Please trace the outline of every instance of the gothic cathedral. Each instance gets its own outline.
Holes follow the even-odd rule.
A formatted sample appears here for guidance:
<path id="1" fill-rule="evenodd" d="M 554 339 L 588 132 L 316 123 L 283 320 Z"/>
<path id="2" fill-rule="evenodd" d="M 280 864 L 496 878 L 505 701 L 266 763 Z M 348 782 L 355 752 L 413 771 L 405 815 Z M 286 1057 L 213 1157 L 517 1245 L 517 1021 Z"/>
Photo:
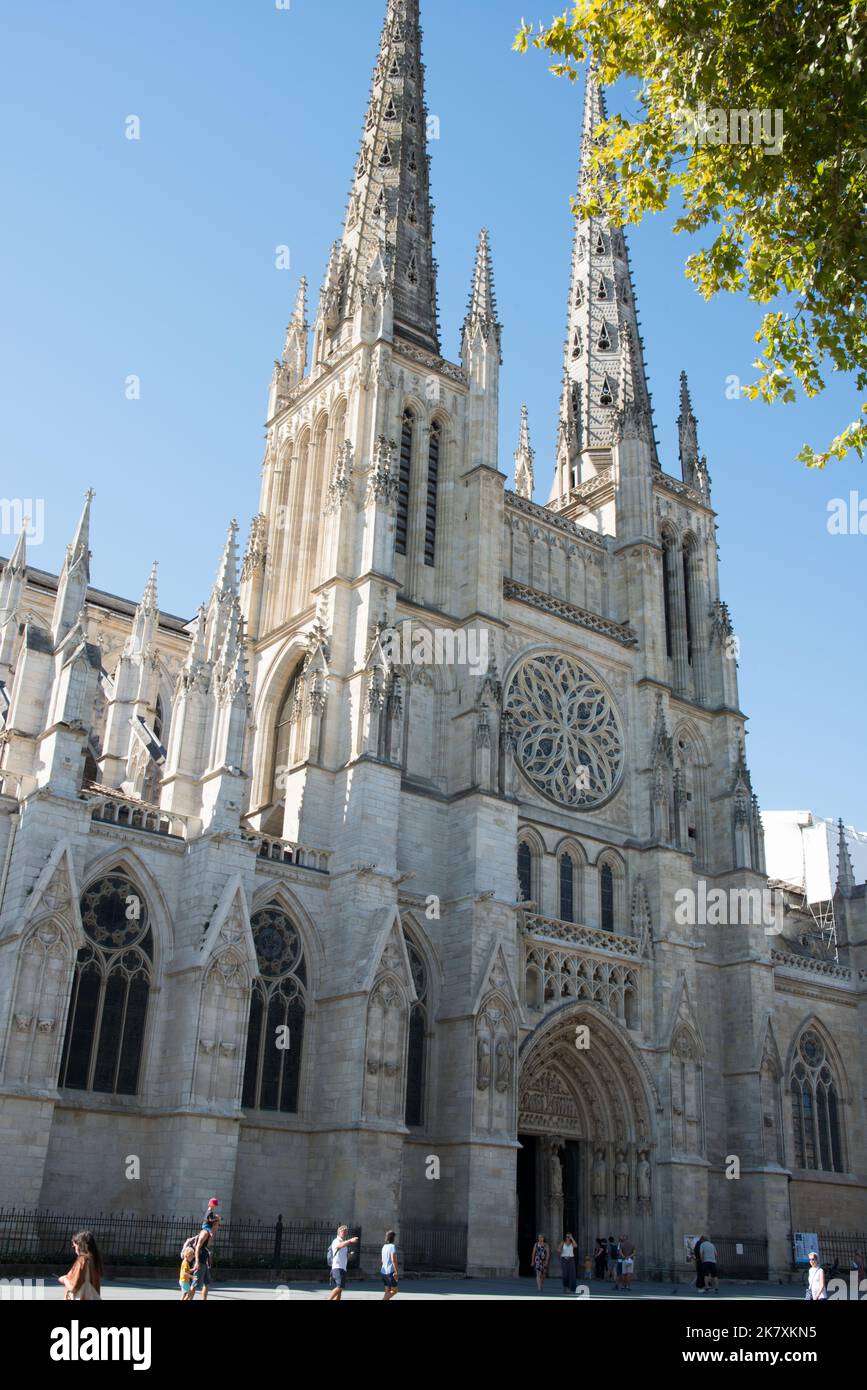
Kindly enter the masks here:
<path id="1" fill-rule="evenodd" d="M 400 1224 L 457 1232 L 467 1272 L 515 1274 L 537 1233 L 575 1232 L 582 1257 L 598 1233 L 632 1236 L 645 1274 L 682 1271 L 684 1233 L 766 1237 L 771 1273 L 790 1269 L 790 1230 L 864 1229 L 867 902 L 841 837 L 834 943 L 816 940 L 787 909 L 779 921 L 702 912 L 707 901 L 754 903 L 768 899 L 761 818 L 748 770 L 730 618 L 719 589 L 715 512 L 685 375 L 679 385 L 679 467 L 658 456 L 625 235 L 597 218 L 575 225 L 558 442 L 548 503 L 537 504 L 527 412 L 520 418 L 513 487 L 498 467 L 500 340 L 489 234 L 480 235 L 458 363 L 441 355 L 418 0 L 389 0 L 343 235 L 332 249 L 310 336 L 303 281 L 270 389 L 261 498 L 239 574 L 233 521 L 209 599 L 188 623 L 159 612 L 155 572 L 137 606 L 90 586 L 89 497 L 58 578 L 28 567 L 23 534 L 0 577 L 0 1204 L 86 1213 L 96 1208 L 189 1213 L 214 1189 L 230 1218 L 332 1218 L 360 1224 L 371 1249 Z M 584 170 L 605 105 L 592 72 L 587 81 L 581 142 Z M 141 1156 L 141 1180 L 127 1181 L 127 1155 Z"/>

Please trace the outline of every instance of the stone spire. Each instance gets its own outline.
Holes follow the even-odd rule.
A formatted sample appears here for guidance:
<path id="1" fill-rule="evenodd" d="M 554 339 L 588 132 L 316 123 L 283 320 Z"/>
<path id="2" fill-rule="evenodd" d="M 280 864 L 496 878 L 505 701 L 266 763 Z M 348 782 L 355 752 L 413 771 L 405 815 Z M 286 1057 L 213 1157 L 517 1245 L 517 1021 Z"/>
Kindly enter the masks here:
<path id="1" fill-rule="evenodd" d="M 0 578 L 0 626 L 6 623 L 16 610 L 20 600 L 20 596 L 26 576 L 26 530 L 27 518 L 18 537 L 10 559 L 6 565 Z"/>
<path id="2" fill-rule="evenodd" d="M 473 340 L 479 333 L 486 342 L 493 342 L 502 364 L 501 349 L 502 328 L 498 321 L 488 229 L 482 229 L 479 237 L 468 309 L 463 328 L 463 358 L 465 363 Z"/>
<path id="3" fill-rule="evenodd" d="M 52 622 L 52 635 L 56 647 L 74 625 L 84 607 L 90 577 L 89 562 L 90 558 L 89 537 L 91 506 L 94 493 L 91 488 L 85 494 L 84 506 L 72 541 L 69 545 L 59 579 L 57 593 Z"/>
<path id="4" fill-rule="evenodd" d="M 529 433 L 528 410 L 527 406 L 523 405 L 521 411 L 521 418 L 518 447 L 514 455 L 515 463 L 515 493 L 532 501 L 534 489 L 534 467 L 535 451 L 531 446 Z"/>
<path id="5" fill-rule="evenodd" d="M 700 457 L 697 436 L 697 422 L 692 406 L 686 372 L 680 372 L 680 414 L 677 421 L 679 441 L 679 452 L 683 481 L 700 492 L 705 498 L 709 497 L 710 483 L 706 458 Z"/>
<path id="6" fill-rule="evenodd" d="M 306 277 L 301 277 L 293 313 L 286 332 L 286 338 L 282 355 L 282 364 L 286 371 L 287 385 L 291 388 L 298 384 L 304 377 L 307 367 L 307 355 L 309 328 L 307 317 L 307 298 L 308 282 Z"/>
<path id="7" fill-rule="evenodd" d="M 141 600 L 134 615 L 132 628 L 124 650 L 125 655 L 145 655 L 153 649 L 159 617 L 157 597 L 157 563 L 154 562 Z"/>
<path id="8" fill-rule="evenodd" d="M 622 229 L 612 228 L 604 217 L 576 218 L 569 296 L 558 446 L 558 467 L 568 475 L 563 480 L 563 496 L 579 478 L 575 465 L 583 451 L 611 447 L 617 438 L 626 405 L 634 417 L 646 417 L 653 464 L 658 467 L 644 362 L 627 248 Z M 586 79 L 578 186 L 578 197 L 586 196 L 590 187 L 592 151 L 600 124 L 606 119 L 604 98 L 595 72 L 591 67 Z M 632 394 L 632 402 L 621 399 L 625 380 Z"/>
<path id="9" fill-rule="evenodd" d="M 440 354 L 436 299 L 436 268 L 433 256 L 432 207 L 429 191 L 429 161 L 426 149 L 427 125 L 418 0 L 388 0 L 368 109 L 342 239 L 332 255 L 319 306 L 319 319 L 328 337 L 338 335 L 343 321 L 354 314 L 364 300 L 385 285 L 393 298 L 393 335 Z"/>
<path id="10" fill-rule="evenodd" d="M 207 608 L 205 643 L 206 660 L 212 662 L 216 661 L 222 645 L 233 602 L 238 595 L 238 578 L 237 545 L 238 523 L 233 519 L 229 525 L 226 541 L 214 585 Z"/>
<path id="11" fill-rule="evenodd" d="M 853 868 L 848 848 L 843 821 L 838 819 L 838 862 L 836 887 L 838 892 L 843 896 L 848 896 L 855 887 L 855 881 Z"/>

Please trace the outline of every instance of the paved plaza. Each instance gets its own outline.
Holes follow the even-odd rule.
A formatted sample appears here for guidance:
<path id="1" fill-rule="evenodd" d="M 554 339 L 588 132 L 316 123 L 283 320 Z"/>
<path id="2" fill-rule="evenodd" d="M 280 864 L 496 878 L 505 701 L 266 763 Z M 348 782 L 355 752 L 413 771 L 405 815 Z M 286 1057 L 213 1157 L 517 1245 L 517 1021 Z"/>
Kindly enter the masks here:
<path id="1" fill-rule="evenodd" d="M 725 1283 L 716 1295 L 701 1294 L 689 1283 L 678 1284 L 638 1282 L 629 1293 L 615 1292 L 610 1284 L 590 1285 L 590 1298 L 580 1299 L 564 1293 L 559 1282 L 549 1281 L 543 1294 L 538 1293 L 532 1280 L 471 1280 L 455 1278 L 406 1280 L 401 1284 L 398 1302 L 422 1300 L 584 1302 L 602 1301 L 691 1300 L 703 1303 L 716 1303 L 728 1300 L 802 1300 L 804 1290 L 798 1285 L 751 1283 Z M 325 1301 L 329 1291 L 328 1284 L 302 1282 L 283 1285 L 221 1282 L 212 1286 L 208 1301 Z M 123 1280 L 103 1283 L 103 1298 L 107 1301 L 180 1301 L 178 1285 L 167 1282 L 133 1281 Z M 345 1296 L 345 1301 L 382 1300 L 382 1285 L 371 1281 L 350 1282 Z M 52 1300 L 62 1300 L 64 1290 L 58 1285 L 50 1288 L 46 1281 L 45 1296 Z"/>

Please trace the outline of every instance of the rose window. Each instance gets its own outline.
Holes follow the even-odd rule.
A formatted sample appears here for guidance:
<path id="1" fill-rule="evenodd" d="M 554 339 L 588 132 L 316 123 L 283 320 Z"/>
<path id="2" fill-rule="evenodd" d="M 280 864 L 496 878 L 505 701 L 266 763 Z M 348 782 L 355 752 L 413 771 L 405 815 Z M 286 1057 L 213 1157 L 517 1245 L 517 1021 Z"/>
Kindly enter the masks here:
<path id="1" fill-rule="evenodd" d="M 612 796 L 622 778 L 624 759 L 624 736 L 614 701 L 598 679 L 577 660 L 553 652 L 530 657 L 519 666 L 510 683 L 504 709 L 510 717 L 519 767 L 535 789 L 559 805 L 574 808 L 599 806 Z"/>

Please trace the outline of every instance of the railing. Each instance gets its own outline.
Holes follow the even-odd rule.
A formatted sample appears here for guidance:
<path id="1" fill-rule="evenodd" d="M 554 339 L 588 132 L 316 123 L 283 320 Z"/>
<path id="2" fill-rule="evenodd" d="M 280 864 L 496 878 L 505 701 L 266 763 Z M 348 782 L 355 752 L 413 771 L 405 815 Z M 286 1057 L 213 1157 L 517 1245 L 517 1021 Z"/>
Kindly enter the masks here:
<path id="1" fill-rule="evenodd" d="M 771 960 L 774 965 L 789 969 L 796 969 L 811 973 L 822 975 L 829 978 L 842 981 L 850 981 L 852 977 L 852 971 L 845 967 L 838 965 L 835 961 L 803 956 L 793 952 L 784 952 L 771 949 Z"/>
<path id="2" fill-rule="evenodd" d="M 186 838 L 186 824 L 183 817 L 146 803 L 113 795 L 101 795 L 92 789 L 85 789 L 85 797 L 91 805 L 91 817 L 93 821 L 125 828 L 137 829 L 164 837 L 182 840 Z"/>
<path id="3" fill-rule="evenodd" d="M 815 1233 L 817 1237 L 820 1262 L 823 1266 L 833 1264 L 838 1266 L 845 1273 L 854 1266 L 856 1254 L 864 1259 L 867 1254 L 867 1232 L 838 1232 L 820 1231 Z M 793 1268 L 797 1268 L 805 1271 L 806 1267 L 802 1265 L 795 1266 L 793 1259 Z"/>
<path id="4" fill-rule="evenodd" d="M 105 1263 L 151 1266 L 179 1265 L 182 1244 L 201 1229 L 202 1220 L 193 1216 L 139 1216 L 123 1213 L 102 1213 L 83 1217 L 54 1212 L 0 1209 L 0 1263 L 9 1264 L 73 1261 L 71 1237 L 81 1230 L 92 1230 Z M 287 1221 L 278 1215 L 276 1223 L 249 1222 L 229 1220 L 221 1224 L 214 1237 L 214 1265 L 267 1268 L 325 1268 L 326 1253 L 339 1223 L 325 1220 Z M 355 1227 L 349 1233 L 359 1236 L 359 1244 L 350 1248 L 350 1265 L 358 1263 L 361 1229 Z"/>
<path id="5" fill-rule="evenodd" d="M 403 1256 L 406 1271 L 423 1270 L 465 1272 L 467 1263 L 467 1225 L 437 1225 L 412 1222 L 399 1224 L 399 1251 Z"/>
<path id="6" fill-rule="evenodd" d="M 528 936 L 544 938 L 613 955 L 625 956 L 634 959 L 641 959 L 641 942 L 637 937 L 620 935 L 609 931 L 528 913 L 523 916 L 522 931 Z"/>
<path id="7" fill-rule="evenodd" d="M 717 1251 L 717 1272 L 720 1277 L 735 1279 L 768 1279 L 768 1242 L 766 1237 L 739 1237 L 711 1235 L 710 1239 Z"/>
<path id="8" fill-rule="evenodd" d="M 260 840 L 258 856 L 269 861 L 311 869 L 316 872 L 327 874 L 331 852 L 299 845 L 290 841 L 268 836 L 255 837 Z"/>

